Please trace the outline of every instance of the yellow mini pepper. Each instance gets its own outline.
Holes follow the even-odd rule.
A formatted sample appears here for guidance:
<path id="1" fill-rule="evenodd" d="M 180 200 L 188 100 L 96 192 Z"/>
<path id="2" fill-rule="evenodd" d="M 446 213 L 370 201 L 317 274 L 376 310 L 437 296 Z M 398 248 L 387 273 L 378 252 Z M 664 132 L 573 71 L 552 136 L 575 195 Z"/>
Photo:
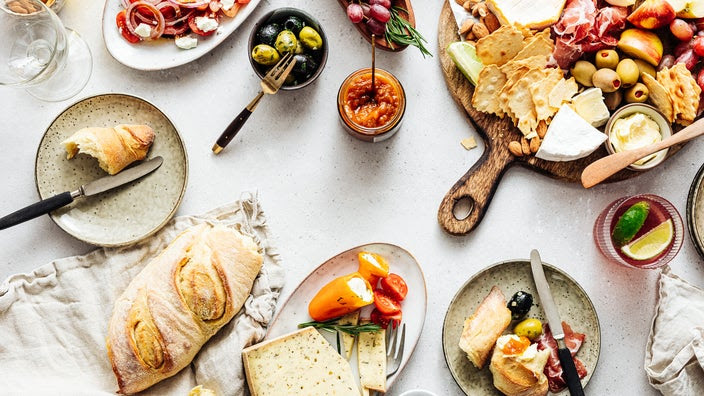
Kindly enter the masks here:
<path id="1" fill-rule="evenodd" d="M 389 264 L 383 257 L 375 253 L 367 252 L 358 252 L 359 267 L 358 271 L 365 279 L 375 286 L 379 278 L 387 277 L 389 273 Z"/>
<path id="2" fill-rule="evenodd" d="M 373 290 L 369 282 L 357 272 L 336 278 L 324 286 L 320 290 L 311 301 L 309 305 L 309 313 L 312 318 L 317 321 L 324 321 L 342 316 L 374 302 Z"/>

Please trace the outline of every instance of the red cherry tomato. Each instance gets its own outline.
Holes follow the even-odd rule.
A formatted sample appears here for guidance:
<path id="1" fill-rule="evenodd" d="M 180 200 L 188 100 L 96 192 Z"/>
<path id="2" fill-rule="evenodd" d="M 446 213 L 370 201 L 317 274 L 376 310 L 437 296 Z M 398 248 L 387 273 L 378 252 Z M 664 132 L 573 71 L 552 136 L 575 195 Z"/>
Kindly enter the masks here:
<path id="1" fill-rule="evenodd" d="M 404 300 L 408 292 L 408 288 L 406 282 L 400 276 L 396 274 L 391 273 L 386 277 L 381 279 L 380 283 L 382 288 L 386 293 L 397 301 L 401 301 Z"/>
<path id="2" fill-rule="evenodd" d="M 126 16 L 126 10 L 122 10 L 117 14 L 116 18 L 116 22 L 118 29 L 120 33 L 128 42 L 133 43 L 137 43 L 141 41 L 140 37 L 130 32 L 127 27 Z"/>
<path id="3" fill-rule="evenodd" d="M 394 328 L 397 328 L 400 324 L 402 320 L 402 312 L 400 311 L 394 314 L 388 315 L 383 315 L 379 310 L 375 309 L 370 313 L 370 318 L 371 322 L 376 324 L 383 328 L 387 328 L 390 322 Z"/>
<path id="4" fill-rule="evenodd" d="M 198 17 L 206 17 L 217 20 L 219 24 L 219 19 L 217 14 L 213 13 L 209 13 L 194 13 L 189 16 L 188 20 L 188 24 L 192 31 L 196 34 L 203 36 L 209 36 L 215 33 L 217 29 L 210 31 L 206 32 L 198 28 L 195 19 Z"/>
<path id="5" fill-rule="evenodd" d="M 383 314 L 388 315 L 393 314 L 399 312 L 401 308 L 400 303 L 395 300 L 387 294 L 382 290 L 378 289 L 374 291 L 374 303 L 377 309 Z"/>

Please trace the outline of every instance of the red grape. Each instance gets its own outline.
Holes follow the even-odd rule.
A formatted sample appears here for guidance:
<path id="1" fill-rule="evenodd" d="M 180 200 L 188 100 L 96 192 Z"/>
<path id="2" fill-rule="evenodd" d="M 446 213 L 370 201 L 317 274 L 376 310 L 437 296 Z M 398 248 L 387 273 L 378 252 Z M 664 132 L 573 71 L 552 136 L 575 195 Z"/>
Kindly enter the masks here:
<path id="1" fill-rule="evenodd" d="M 390 18 L 390 10 L 378 4 L 373 4 L 375 5 L 371 5 L 370 12 L 370 17 L 382 23 L 386 23 Z"/>
<path id="2" fill-rule="evenodd" d="M 347 13 L 348 17 L 352 23 L 357 23 L 361 22 L 364 16 L 362 6 L 356 3 L 350 3 L 347 8 Z"/>
<path id="3" fill-rule="evenodd" d="M 696 19 L 692 22 L 694 22 L 698 30 L 704 30 L 704 18 L 698 18 L 700 19 Z"/>
<path id="4" fill-rule="evenodd" d="M 683 42 L 688 41 L 693 37 L 694 31 L 691 25 L 685 21 L 681 19 L 677 18 L 670 23 L 670 30 L 675 37 L 679 40 Z"/>
<path id="5" fill-rule="evenodd" d="M 370 13 L 370 5 L 365 3 L 362 3 L 361 6 L 363 10 L 363 13 L 365 17 L 369 17 Z"/>
<path id="6" fill-rule="evenodd" d="M 692 70 L 696 65 L 700 57 L 696 55 L 692 49 L 685 52 L 676 59 L 674 63 L 684 63 L 687 69 Z"/>
<path id="7" fill-rule="evenodd" d="M 699 56 L 704 56 L 704 37 L 699 36 L 693 40 L 692 46 L 695 53 Z"/>
<path id="8" fill-rule="evenodd" d="M 666 68 L 668 69 L 675 65 L 675 58 L 672 54 L 668 54 L 664 56 L 663 57 L 660 63 L 657 68 L 658 71 L 662 70 Z"/>
<path id="9" fill-rule="evenodd" d="M 371 5 L 377 4 L 381 5 L 386 8 L 389 9 L 391 8 L 391 1 L 389 0 L 370 0 L 369 3 Z"/>
<path id="10" fill-rule="evenodd" d="M 682 42 L 676 45 L 674 49 L 673 54 L 675 57 L 680 57 L 682 54 L 691 49 L 691 41 L 686 41 L 688 42 Z"/>
<path id="11" fill-rule="evenodd" d="M 376 36 L 381 36 L 385 33 L 386 29 L 386 24 L 378 21 L 379 20 L 373 19 L 369 19 L 366 23 L 366 25 L 369 31 L 373 34 L 378 35 Z"/>
<path id="12" fill-rule="evenodd" d="M 697 82 L 700 88 L 704 91 L 704 67 L 699 73 L 697 78 Z"/>

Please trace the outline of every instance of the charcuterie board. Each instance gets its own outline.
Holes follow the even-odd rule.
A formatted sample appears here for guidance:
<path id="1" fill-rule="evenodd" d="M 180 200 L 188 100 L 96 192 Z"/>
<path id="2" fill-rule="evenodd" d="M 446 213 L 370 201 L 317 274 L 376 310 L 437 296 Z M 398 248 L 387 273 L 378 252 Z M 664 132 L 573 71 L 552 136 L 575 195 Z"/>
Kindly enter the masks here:
<path id="1" fill-rule="evenodd" d="M 445 50 L 449 44 L 460 40 L 457 27 L 449 2 L 445 1 L 440 15 L 438 36 L 439 46 L 439 57 L 442 69 L 450 94 L 466 113 L 470 122 L 485 143 L 485 151 L 479 159 L 455 184 L 445 196 L 438 211 L 438 221 L 443 229 L 452 235 L 465 235 L 474 229 L 481 221 L 503 175 L 512 165 L 519 165 L 550 177 L 570 182 L 579 182 L 582 170 L 595 160 L 608 155 L 604 145 L 588 156 L 579 160 L 567 162 L 555 162 L 542 160 L 534 157 L 513 157 L 508 148 L 508 144 L 512 141 L 518 140 L 522 135 L 507 116 L 503 120 L 496 116 L 481 112 L 472 107 L 471 103 L 474 87 L 457 68 Z M 609 178 L 608 182 L 620 181 L 637 176 L 642 172 L 624 170 Z M 465 217 L 459 219 L 455 212 L 455 207 L 459 202 L 468 200 L 471 208 Z M 682 146 L 672 146 L 668 153 L 668 157 L 678 152 Z"/>

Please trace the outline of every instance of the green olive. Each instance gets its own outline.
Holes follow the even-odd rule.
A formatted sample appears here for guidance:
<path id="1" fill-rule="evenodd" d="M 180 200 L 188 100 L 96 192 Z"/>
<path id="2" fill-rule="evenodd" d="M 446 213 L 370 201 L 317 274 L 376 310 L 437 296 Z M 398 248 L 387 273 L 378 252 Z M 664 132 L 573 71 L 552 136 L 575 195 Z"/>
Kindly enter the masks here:
<path id="1" fill-rule="evenodd" d="M 301 30 L 299 34 L 299 38 L 303 43 L 303 45 L 312 50 L 317 50 L 321 48 L 323 44 L 322 39 L 318 32 L 309 26 L 304 26 Z"/>
<path id="2" fill-rule="evenodd" d="M 302 43 L 301 40 L 298 40 L 297 45 L 295 50 L 295 54 L 302 54 L 305 52 L 305 48 Z"/>
<path id="3" fill-rule="evenodd" d="M 630 87 L 637 83 L 640 76 L 640 72 L 637 64 L 631 59 L 622 59 L 617 66 L 616 71 L 620 78 L 622 83 L 623 87 Z"/>
<path id="4" fill-rule="evenodd" d="M 619 57 L 616 51 L 608 49 L 604 49 L 597 52 L 595 59 L 595 63 L 597 68 L 599 69 L 603 68 L 616 69 L 619 62 Z"/>
<path id="5" fill-rule="evenodd" d="M 294 53 L 296 49 L 297 45 L 297 41 L 296 37 L 294 33 L 288 30 L 284 30 L 278 34 L 275 43 L 275 47 L 277 51 L 281 54 L 290 53 Z"/>
<path id="6" fill-rule="evenodd" d="M 637 83 L 632 87 L 627 90 L 625 94 L 625 98 L 626 102 L 631 103 L 641 103 L 645 102 L 648 98 L 649 94 L 649 90 L 645 85 L 641 83 Z"/>
<path id="7" fill-rule="evenodd" d="M 656 78 L 656 70 L 652 65 L 647 62 L 640 59 L 634 59 L 634 61 L 638 67 L 639 69 L 639 74 L 646 73 L 650 75 L 654 78 Z"/>
<path id="8" fill-rule="evenodd" d="M 593 75 L 592 80 L 594 86 L 601 89 L 603 93 L 608 93 L 616 91 L 621 85 L 621 81 L 619 76 L 615 70 L 604 68 L 600 69 Z"/>
<path id="9" fill-rule="evenodd" d="M 586 87 L 593 87 L 592 78 L 593 74 L 597 71 L 596 67 L 591 63 L 587 61 L 581 60 L 576 62 L 572 69 L 570 70 L 572 75 L 578 83 Z"/>
<path id="10" fill-rule="evenodd" d="M 259 44 L 253 48 L 251 55 L 255 62 L 267 66 L 276 64 L 279 61 L 280 57 L 279 53 L 272 47 L 268 45 L 264 44 Z"/>
<path id="11" fill-rule="evenodd" d="M 619 107 L 623 99 L 623 94 L 621 90 L 618 90 L 613 92 L 605 94 L 605 103 L 607 107 L 610 111 L 613 111 Z"/>
<path id="12" fill-rule="evenodd" d="M 514 328 L 514 333 L 519 336 L 524 336 L 531 340 L 537 339 L 542 333 L 542 323 L 538 319 L 530 318 L 524 320 L 516 325 Z"/>

